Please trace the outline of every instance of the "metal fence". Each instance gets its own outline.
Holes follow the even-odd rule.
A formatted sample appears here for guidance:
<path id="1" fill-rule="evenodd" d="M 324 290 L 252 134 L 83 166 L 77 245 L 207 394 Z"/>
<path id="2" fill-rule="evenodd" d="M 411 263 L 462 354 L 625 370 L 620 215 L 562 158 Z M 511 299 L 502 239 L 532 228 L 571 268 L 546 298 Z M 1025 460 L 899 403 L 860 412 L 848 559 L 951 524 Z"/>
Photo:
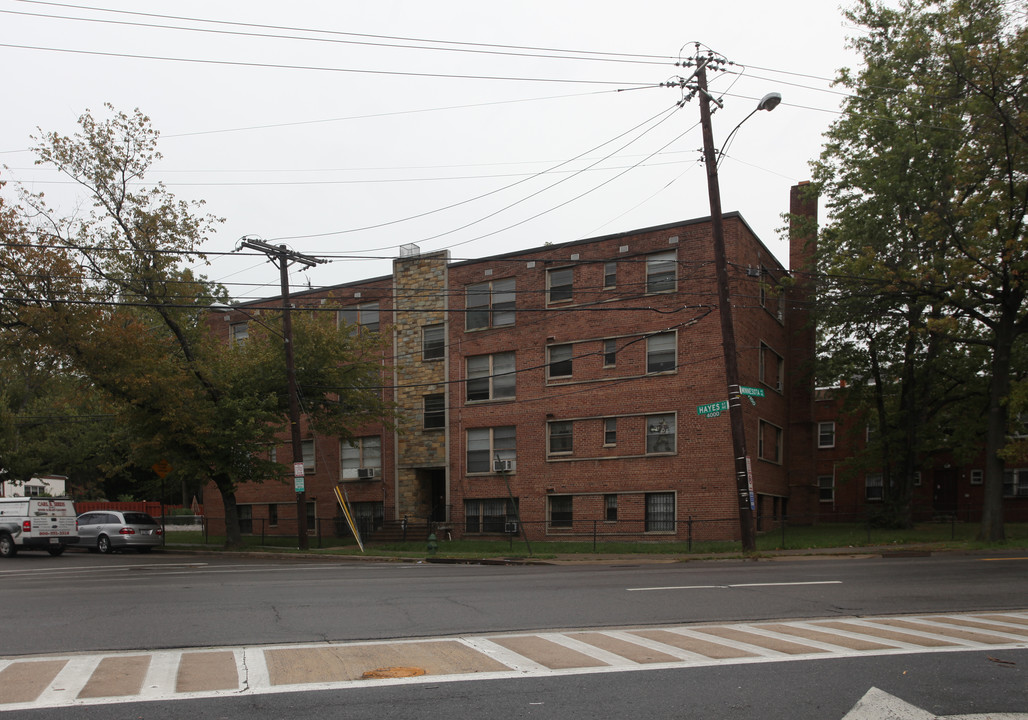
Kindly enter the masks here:
<path id="1" fill-rule="evenodd" d="M 366 544 L 423 543 L 432 532 L 440 544 L 456 539 L 538 543 L 585 543 L 598 550 L 603 546 L 629 543 L 646 544 L 677 544 L 683 551 L 724 550 L 739 546 L 739 518 L 702 518 L 688 516 L 680 519 L 663 519 L 658 523 L 641 519 L 566 519 L 517 522 L 514 517 L 500 518 L 472 529 L 459 524 L 414 522 L 402 533 L 392 532 L 381 538 L 382 519 L 373 517 L 357 518 L 358 528 Z M 878 512 L 833 515 L 829 520 L 819 515 L 756 516 L 757 549 L 787 549 L 820 546 L 839 546 L 923 542 L 974 541 L 980 531 L 980 512 L 970 521 L 956 515 L 939 515 L 908 528 L 889 527 Z M 243 521 L 241 529 L 249 541 L 269 546 L 294 546 L 298 544 L 295 518 L 280 520 L 272 525 L 266 518 Z M 343 518 L 314 518 L 308 529 L 308 545 L 317 548 L 353 544 L 352 533 Z M 1028 539 L 1028 523 L 1021 512 L 1009 511 L 1004 519 L 1008 539 Z M 211 527 L 224 528 L 224 519 L 207 517 L 202 527 L 204 544 L 211 541 Z"/>

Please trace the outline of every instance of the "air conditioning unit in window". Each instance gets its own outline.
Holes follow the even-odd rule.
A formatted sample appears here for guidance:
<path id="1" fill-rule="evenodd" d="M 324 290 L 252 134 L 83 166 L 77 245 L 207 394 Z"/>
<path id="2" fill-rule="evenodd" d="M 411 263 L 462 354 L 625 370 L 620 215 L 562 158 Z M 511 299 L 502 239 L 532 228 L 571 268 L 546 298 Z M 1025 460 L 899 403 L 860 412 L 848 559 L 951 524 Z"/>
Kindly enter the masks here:
<path id="1" fill-rule="evenodd" d="M 493 464 L 493 471 L 498 473 L 513 472 L 516 466 L 515 460 L 509 459 L 505 460 L 495 460 Z"/>
<path id="2" fill-rule="evenodd" d="M 377 472 L 376 468 L 357 468 L 357 475 L 358 479 L 370 479 L 375 477 Z"/>

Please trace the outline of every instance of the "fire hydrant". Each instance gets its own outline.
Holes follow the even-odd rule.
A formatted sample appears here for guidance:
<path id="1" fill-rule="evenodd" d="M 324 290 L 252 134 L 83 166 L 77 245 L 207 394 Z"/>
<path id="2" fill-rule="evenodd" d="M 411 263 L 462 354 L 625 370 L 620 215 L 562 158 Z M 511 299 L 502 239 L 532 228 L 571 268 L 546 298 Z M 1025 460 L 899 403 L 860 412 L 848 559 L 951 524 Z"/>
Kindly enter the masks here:
<path id="1" fill-rule="evenodd" d="M 436 534 L 432 533 L 428 536 L 427 549 L 428 554 L 433 555 L 435 554 L 438 546 Z"/>

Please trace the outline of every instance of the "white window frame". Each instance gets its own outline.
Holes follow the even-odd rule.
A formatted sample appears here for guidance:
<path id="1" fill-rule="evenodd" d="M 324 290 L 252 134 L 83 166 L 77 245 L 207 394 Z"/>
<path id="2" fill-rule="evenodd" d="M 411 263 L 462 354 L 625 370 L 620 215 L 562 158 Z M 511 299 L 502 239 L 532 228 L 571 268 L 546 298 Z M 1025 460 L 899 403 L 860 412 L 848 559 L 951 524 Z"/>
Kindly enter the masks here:
<path id="1" fill-rule="evenodd" d="M 783 461 L 784 443 L 784 429 L 766 420 L 760 419 L 758 422 L 758 458 L 764 461 L 780 465 Z M 769 431 L 773 433 L 774 441 L 774 456 L 769 455 L 764 433 Z"/>
<path id="2" fill-rule="evenodd" d="M 505 327 L 515 325 L 516 321 L 516 278 L 510 277 L 467 285 L 465 289 L 466 306 L 465 319 L 465 331 L 482 330 L 495 327 Z M 486 302 L 472 304 L 472 298 L 484 298 Z M 484 323 L 478 324 L 475 318 L 484 313 Z"/>
<path id="3" fill-rule="evenodd" d="M 884 502 L 884 477 L 882 473 L 869 473 L 865 475 L 865 502 Z"/>
<path id="4" fill-rule="evenodd" d="M 661 455 L 674 454 L 677 450 L 677 419 L 675 413 L 661 413 L 644 416 L 645 424 L 645 451 L 647 455 Z M 660 447 L 666 444 L 659 441 L 665 436 L 670 436 L 670 448 Z"/>
<path id="5" fill-rule="evenodd" d="M 468 356 L 465 361 L 466 367 L 465 400 L 469 403 L 486 402 L 515 399 L 516 395 L 516 354 L 512 351 L 487 355 Z M 480 388 L 484 379 L 486 381 L 487 397 L 470 398 L 474 380 L 475 394 L 481 394 Z M 509 394 L 498 394 L 507 392 L 509 387 Z"/>
<path id="6" fill-rule="evenodd" d="M 834 421 L 823 421 L 818 423 L 818 448 L 823 449 L 834 448 L 836 443 L 836 425 Z M 826 438 L 831 440 L 826 442 Z"/>
<path id="7" fill-rule="evenodd" d="M 759 346 L 759 381 L 778 392 L 782 392 L 784 388 L 784 358 L 770 347 L 767 343 L 761 342 Z M 768 365 L 768 359 L 772 359 L 774 367 L 769 369 Z"/>
<path id="8" fill-rule="evenodd" d="M 834 475 L 819 475 L 817 478 L 819 502 L 824 503 L 830 503 L 834 504 L 835 500 L 835 479 Z"/>
<path id="9" fill-rule="evenodd" d="M 337 311 L 337 326 L 341 326 L 344 322 L 358 326 L 359 331 L 372 332 L 379 332 L 381 323 L 381 314 L 380 303 L 376 301 L 343 307 Z"/>
<path id="10" fill-rule="evenodd" d="M 573 301 L 574 291 L 574 266 L 566 266 L 546 270 L 547 304 L 553 304 L 568 303 Z M 559 290 L 559 295 L 555 297 L 555 289 Z M 563 280 L 565 275 L 567 276 L 567 281 Z"/>
<path id="11" fill-rule="evenodd" d="M 244 342 L 248 339 L 248 322 L 239 322 L 230 324 L 230 339 L 233 344 L 240 344 Z"/>
<path id="12" fill-rule="evenodd" d="M 358 468 L 376 469 L 380 478 L 382 470 L 382 435 L 371 435 L 354 438 L 353 442 L 340 441 L 340 476 L 342 480 L 347 481 L 358 480 Z"/>
<path id="13" fill-rule="evenodd" d="M 494 474 L 493 465 L 495 460 L 516 460 L 517 452 L 517 445 L 516 426 L 510 425 L 479 428 L 467 428 L 466 433 L 466 453 L 465 460 L 468 475 L 485 475 Z M 472 470 L 472 452 L 480 454 L 484 451 L 488 453 L 486 461 L 486 468 Z M 503 431 L 502 437 L 498 440 L 496 431 Z M 475 463 L 482 464 L 476 456 Z M 514 447 L 502 447 L 511 443 Z M 487 446 L 483 448 L 483 439 Z M 507 430 L 511 431 L 508 438 Z"/>
<path id="14" fill-rule="evenodd" d="M 314 438 L 301 440 L 303 466 L 305 472 L 316 472 L 316 447 Z"/>
<path id="15" fill-rule="evenodd" d="M 547 346 L 547 379 L 568 378 L 573 376 L 574 345 L 570 343 L 559 344 Z M 566 373 L 562 372 L 559 374 L 554 373 L 554 367 L 555 363 L 566 364 L 568 369 Z M 559 349 L 561 356 L 558 360 L 554 360 L 554 351 Z M 566 351 L 567 357 L 562 357 Z"/>
<path id="16" fill-rule="evenodd" d="M 646 277 L 645 282 L 646 294 L 673 292 L 677 291 L 677 271 L 678 267 L 676 251 L 666 251 L 646 256 L 645 267 Z M 669 271 L 666 266 L 670 265 L 670 283 L 667 277 Z"/>
<path id="17" fill-rule="evenodd" d="M 427 361 L 441 360 L 445 358 L 446 352 L 445 324 L 436 324 L 426 325 L 422 327 L 422 360 Z M 434 337 L 437 333 L 439 337 Z"/>
<path id="18" fill-rule="evenodd" d="M 573 455 L 574 422 L 565 420 L 547 422 L 547 454 L 551 456 L 558 455 Z M 568 447 L 554 450 L 554 441 L 559 441 L 562 446 L 565 442 Z"/>
<path id="19" fill-rule="evenodd" d="M 677 332 L 669 332 L 648 336 L 646 340 L 646 374 L 667 373 L 674 372 L 677 368 Z M 663 358 L 670 353 L 671 367 L 665 367 L 655 368 L 650 366 L 657 365 L 655 358 Z M 664 359 L 658 365 L 666 365 L 668 360 Z"/>
<path id="20" fill-rule="evenodd" d="M 969 481 L 972 486 L 984 484 L 984 470 L 980 469 L 971 469 L 969 476 Z"/>

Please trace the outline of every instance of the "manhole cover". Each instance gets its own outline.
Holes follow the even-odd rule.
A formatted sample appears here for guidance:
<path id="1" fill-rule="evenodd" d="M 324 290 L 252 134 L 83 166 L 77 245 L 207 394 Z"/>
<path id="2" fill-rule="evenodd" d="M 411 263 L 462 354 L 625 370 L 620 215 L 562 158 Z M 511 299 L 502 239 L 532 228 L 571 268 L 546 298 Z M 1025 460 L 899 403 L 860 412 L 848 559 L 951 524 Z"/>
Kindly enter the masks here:
<path id="1" fill-rule="evenodd" d="M 424 669 L 415 667 L 387 667 L 363 672 L 362 679 L 386 679 L 412 677 L 417 676 L 424 675 L 426 671 Z"/>

